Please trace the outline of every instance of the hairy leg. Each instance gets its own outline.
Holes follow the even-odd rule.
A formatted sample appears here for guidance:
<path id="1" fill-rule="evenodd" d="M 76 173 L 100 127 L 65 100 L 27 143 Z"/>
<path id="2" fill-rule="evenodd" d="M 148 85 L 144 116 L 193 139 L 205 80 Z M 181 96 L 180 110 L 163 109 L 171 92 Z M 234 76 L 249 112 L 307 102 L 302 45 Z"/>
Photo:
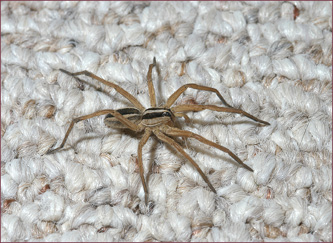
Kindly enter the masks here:
<path id="1" fill-rule="evenodd" d="M 80 121 L 92 118 L 98 116 L 107 114 L 111 114 L 115 117 L 122 123 L 128 127 L 130 129 L 137 132 L 141 131 L 142 129 L 141 127 L 133 123 L 127 119 L 117 111 L 115 110 L 101 110 L 91 114 L 83 116 L 73 119 L 68 129 L 62 142 L 60 146 L 56 148 L 51 150 L 50 148 L 47 152 L 47 154 L 48 154 L 52 153 L 62 148 L 63 148 L 64 145 L 71 131 L 76 123 Z"/>
<path id="2" fill-rule="evenodd" d="M 111 82 L 105 80 L 97 76 L 90 72 L 85 70 L 80 72 L 72 73 L 63 69 L 58 69 L 61 71 L 69 75 L 74 77 L 80 75 L 85 75 L 94 79 L 104 84 L 113 88 L 119 93 L 127 99 L 137 108 L 141 111 L 144 111 L 145 109 L 141 104 L 135 97 L 119 86 Z"/>
<path id="3" fill-rule="evenodd" d="M 147 75 L 148 86 L 150 101 L 151 107 L 156 107 L 156 102 L 155 91 L 154 86 L 152 80 L 152 70 L 155 65 L 156 67 L 156 60 L 154 56 L 153 62 L 154 63 L 149 65 L 149 69 Z"/>
<path id="4" fill-rule="evenodd" d="M 142 159 L 142 151 L 143 147 L 146 143 L 151 135 L 151 131 L 150 130 L 146 130 L 144 134 L 139 143 L 138 148 L 138 158 L 139 170 L 141 179 L 145 194 L 145 203 L 147 206 L 148 198 L 148 191 L 144 176 L 144 171 Z"/>
<path id="5" fill-rule="evenodd" d="M 187 112 L 191 111 L 195 112 L 205 110 L 207 109 L 220 112 L 225 112 L 236 113 L 241 114 L 255 121 L 266 125 L 270 125 L 271 124 L 267 122 L 259 119 L 244 111 L 240 109 L 225 107 L 220 107 L 213 105 L 178 105 L 180 106 L 175 106 L 171 108 L 172 112 Z"/>
<path id="6" fill-rule="evenodd" d="M 178 143 L 171 138 L 167 136 L 163 133 L 161 131 L 155 130 L 154 133 L 157 137 L 157 138 L 173 147 L 174 148 L 180 153 L 188 160 L 191 162 L 191 163 L 197 170 L 203 179 L 207 184 L 211 190 L 215 193 L 216 193 L 216 191 L 206 176 L 195 161 L 190 157 Z"/>
<path id="7" fill-rule="evenodd" d="M 165 106 L 166 108 L 170 108 L 182 93 L 183 93 L 189 88 L 206 91 L 213 92 L 217 95 L 224 105 L 231 108 L 232 106 L 229 105 L 222 96 L 218 90 L 210 87 L 194 84 L 186 84 L 182 86 L 169 97 L 167 101 Z"/>
<path id="8" fill-rule="evenodd" d="M 175 113 L 173 114 L 177 117 L 184 117 L 186 123 L 190 123 L 191 120 L 190 119 L 186 114 L 182 113 Z"/>
<path id="9" fill-rule="evenodd" d="M 254 171 L 250 168 L 250 167 L 245 164 L 233 153 L 230 150 L 223 146 L 217 144 L 195 133 L 188 131 L 181 130 L 177 128 L 166 126 L 165 127 L 163 130 L 166 134 L 172 136 L 176 136 L 192 138 L 196 139 L 201 142 L 208 145 L 216 148 L 226 153 L 227 153 L 236 161 L 242 166 L 248 170 L 252 172 Z"/>

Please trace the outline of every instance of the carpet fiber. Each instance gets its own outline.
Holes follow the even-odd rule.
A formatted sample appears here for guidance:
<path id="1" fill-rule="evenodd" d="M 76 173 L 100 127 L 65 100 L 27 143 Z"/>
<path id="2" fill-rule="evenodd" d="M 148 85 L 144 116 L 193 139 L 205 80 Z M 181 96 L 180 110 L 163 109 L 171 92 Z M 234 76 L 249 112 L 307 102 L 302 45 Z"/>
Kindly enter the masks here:
<path id="1" fill-rule="evenodd" d="M 332 2 L 82 2 L 7 2 L 1 1 L 1 241 L 332 241 Z M 192 122 L 186 123 L 184 117 L 177 118 L 177 126 L 200 135 L 231 150 L 255 172 L 250 172 L 237 164 L 228 154 L 189 138 L 176 140 L 197 163 L 217 191 L 213 193 L 195 168 L 171 146 L 151 137 L 143 149 L 144 174 L 148 177 L 149 202 L 146 207 L 139 171 L 137 149 L 142 134 L 109 128 L 104 125 L 104 115 L 79 122 L 74 126 L 63 149 L 53 154 L 45 154 L 49 149 L 60 145 L 72 119 L 103 109 L 116 109 L 133 106 L 129 101 L 112 88 L 86 76 L 76 79 L 58 70 L 62 69 L 72 72 L 87 70 L 122 87 L 146 107 L 150 107 L 147 82 L 147 71 L 155 56 L 157 64 L 152 73 L 158 105 L 163 105 L 171 94 L 184 84 L 193 83 L 217 89 L 230 105 L 270 123 L 265 126 L 239 114 L 207 110 L 186 113 Z M 213 92 L 188 89 L 177 100 L 175 105 L 208 105 L 225 106 Z"/>

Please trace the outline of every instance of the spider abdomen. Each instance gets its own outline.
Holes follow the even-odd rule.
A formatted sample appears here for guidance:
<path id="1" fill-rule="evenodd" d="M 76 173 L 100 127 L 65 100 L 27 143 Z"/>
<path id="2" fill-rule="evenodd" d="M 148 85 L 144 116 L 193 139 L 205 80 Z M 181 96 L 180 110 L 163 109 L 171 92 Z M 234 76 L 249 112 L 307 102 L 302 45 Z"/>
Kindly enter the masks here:
<path id="1" fill-rule="evenodd" d="M 138 109 L 134 108 L 125 108 L 121 109 L 118 109 L 117 111 L 126 118 L 132 122 L 136 124 L 138 124 L 140 121 L 142 116 L 140 111 Z M 107 114 L 105 117 L 104 122 L 105 125 L 111 128 L 117 128 L 121 129 L 128 128 L 127 126 L 122 123 L 116 118 L 111 114 Z"/>

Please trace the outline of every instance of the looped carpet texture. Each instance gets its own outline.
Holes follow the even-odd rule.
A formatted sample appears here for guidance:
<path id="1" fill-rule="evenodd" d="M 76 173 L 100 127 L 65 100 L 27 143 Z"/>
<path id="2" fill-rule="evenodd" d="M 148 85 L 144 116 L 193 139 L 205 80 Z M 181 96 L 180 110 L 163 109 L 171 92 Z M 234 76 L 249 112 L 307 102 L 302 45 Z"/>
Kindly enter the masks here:
<path id="1" fill-rule="evenodd" d="M 11 2 L 1 1 L 1 241 L 332 241 L 332 2 L 309 1 L 305 2 L 74 2 Z M 158 105 L 162 105 L 173 92 L 186 83 L 193 83 L 217 89 L 228 103 L 270 123 L 266 127 L 238 114 L 211 111 L 189 112 L 190 123 L 185 123 L 184 118 L 178 118 L 178 127 L 198 134 L 231 150 L 255 172 L 245 170 L 226 154 L 191 139 L 177 140 L 197 163 L 210 180 L 217 192 L 213 193 L 193 166 L 172 148 L 152 137 L 143 149 L 144 174 L 148 177 L 149 202 L 146 207 L 138 168 L 137 149 L 141 135 L 104 126 L 103 116 L 79 122 L 74 127 L 63 150 L 50 154 L 45 153 L 52 147 L 59 146 L 72 119 L 103 109 L 119 109 L 133 106 L 115 90 L 83 75 L 78 80 L 60 71 L 77 72 L 87 70 L 123 88 L 138 99 L 144 107 L 149 107 L 147 71 L 155 56 L 157 64 L 153 77 Z M 224 106 L 214 93 L 188 89 L 175 103 Z"/>

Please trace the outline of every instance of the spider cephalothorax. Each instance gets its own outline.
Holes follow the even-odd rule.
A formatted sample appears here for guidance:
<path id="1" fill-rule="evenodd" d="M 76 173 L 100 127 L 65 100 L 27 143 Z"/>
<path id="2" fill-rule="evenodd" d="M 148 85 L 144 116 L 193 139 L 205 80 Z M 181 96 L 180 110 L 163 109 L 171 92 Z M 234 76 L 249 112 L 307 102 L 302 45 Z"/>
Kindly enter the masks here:
<path id="1" fill-rule="evenodd" d="M 200 174 L 212 191 L 216 193 L 214 188 L 206 176 L 195 161 L 185 152 L 181 145 L 170 137 L 178 137 L 193 138 L 203 143 L 209 145 L 227 153 L 242 166 L 250 171 L 254 171 L 250 167 L 243 163 L 235 154 L 225 147 L 208 140 L 201 136 L 192 132 L 179 129 L 174 126 L 176 117 L 184 117 L 186 121 L 190 121 L 188 117 L 185 113 L 191 111 L 196 112 L 208 109 L 213 111 L 237 113 L 245 116 L 257 122 L 267 125 L 270 124 L 253 116 L 240 109 L 232 108 L 224 99 L 217 89 L 195 84 L 186 84 L 181 87 L 170 96 L 164 106 L 160 107 L 156 106 L 155 92 L 152 80 L 152 70 L 156 63 L 155 57 L 152 64 L 150 64 L 147 76 L 149 93 L 151 108 L 145 108 L 136 98 L 116 84 L 107 81 L 87 71 L 73 73 L 60 69 L 63 72 L 74 77 L 80 75 L 85 75 L 95 79 L 104 84 L 113 88 L 119 93 L 129 100 L 133 104 L 134 108 L 126 108 L 115 110 L 109 109 L 97 111 L 91 114 L 83 116 L 73 119 L 60 146 L 54 149 L 50 149 L 47 153 L 52 153 L 62 148 L 66 141 L 75 123 L 97 116 L 106 115 L 104 122 L 108 127 L 124 129 L 130 129 L 136 132 L 144 132 L 138 146 L 138 157 L 139 171 L 145 194 L 145 201 L 147 204 L 148 195 L 148 191 L 144 175 L 142 160 L 142 149 L 152 134 L 153 134 L 160 140 L 170 145 L 190 161 Z M 188 88 L 207 91 L 215 93 L 226 107 L 222 107 L 213 105 L 199 105 L 197 104 L 172 106 L 178 98 Z"/>

